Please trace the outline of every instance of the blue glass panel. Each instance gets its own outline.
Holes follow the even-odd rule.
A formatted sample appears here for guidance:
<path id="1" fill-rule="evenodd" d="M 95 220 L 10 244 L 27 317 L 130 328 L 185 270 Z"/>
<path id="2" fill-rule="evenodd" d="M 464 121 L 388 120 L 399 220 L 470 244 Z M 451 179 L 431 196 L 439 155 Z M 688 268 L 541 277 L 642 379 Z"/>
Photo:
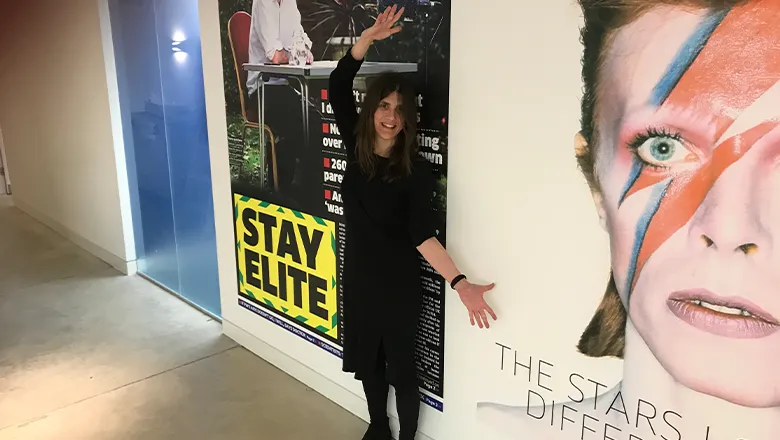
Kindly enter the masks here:
<path id="1" fill-rule="evenodd" d="M 132 203 L 135 209 L 134 227 L 139 245 L 137 251 L 139 270 L 156 281 L 175 291 L 180 290 L 172 197 L 171 191 L 165 120 L 163 111 L 162 90 L 153 0 L 128 1 L 124 0 L 109 0 L 120 93 L 120 104 L 123 121 L 126 153 L 130 178 Z"/>
<path id="2" fill-rule="evenodd" d="M 220 304 L 210 167 L 199 29 L 197 0 L 109 0 L 120 94 L 120 98 L 139 267 L 140 271 L 206 310 L 216 315 L 220 315 Z"/>
<path id="3" fill-rule="evenodd" d="M 155 0 L 160 69 L 167 134 L 174 219 L 178 252 L 181 294 L 204 309 L 219 315 L 220 307 L 209 151 L 200 42 L 197 0 Z"/>

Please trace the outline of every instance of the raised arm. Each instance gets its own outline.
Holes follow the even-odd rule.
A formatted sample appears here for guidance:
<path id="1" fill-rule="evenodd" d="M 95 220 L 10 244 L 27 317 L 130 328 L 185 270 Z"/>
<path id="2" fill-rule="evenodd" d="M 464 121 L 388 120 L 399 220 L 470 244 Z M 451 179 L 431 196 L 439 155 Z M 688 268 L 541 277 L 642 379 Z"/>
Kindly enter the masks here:
<path id="1" fill-rule="evenodd" d="M 334 112 L 335 119 L 346 148 L 349 162 L 354 162 L 356 155 L 356 137 L 355 130 L 358 120 L 358 115 L 353 94 L 353 81 L 362 64 L 362 60 L 356 60 L 349 51 L 339 62 L 336 68 L 330 75 L 329 86 L 329 93 L 328 97 Z"/>
<path id="2" fill-rule="evenodd" d="M 395 5 L 378 16 L 374 25 L 364 31 L 358 41 L 339 62 L 336 69 L 331 73 L 329 87 L 329 99 L 335 115 L 336 121 L 347 151 L 349 161 L 354 163 L 356 156 L 356 139 L 355 130 L 358 120 L 358 115 L 352 91 L 354 79 L 360 68 L 367 52 L 374 41 L 382 40 L 399 32 L 402 28 L 394 26 L 405 12 L 403 7 L 399 11 Z"/>

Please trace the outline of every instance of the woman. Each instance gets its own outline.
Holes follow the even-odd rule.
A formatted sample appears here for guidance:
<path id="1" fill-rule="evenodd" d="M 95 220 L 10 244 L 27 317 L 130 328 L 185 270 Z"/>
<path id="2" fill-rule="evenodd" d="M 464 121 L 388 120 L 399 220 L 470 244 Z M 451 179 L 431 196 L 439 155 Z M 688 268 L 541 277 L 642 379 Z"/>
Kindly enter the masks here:
<path id="1" fill-rule="evenodd" d="M 401 30 L 395 25 L 404 13 L 393 6 L 379 15 L 374 25 L 364 31 L 359 40 L 339 62 L 330 79 L 330 100 L 348 155 L 348 165 L 342 187 L 347 228 L 347 243 L 344 274 L 344 370 L 362 381 L 368 404 L 371 422 L 363 440 L 390 440 L 391 436 L 387 414 L 387 402 L 389 383 L 395 387 L 402 440 L 412 440 L 416 433 L 420 403 L 415 358 L 415 342 L 421 306 L 420 254 L 452 285 L 468 310 L 473 325 L 489 327 L 488 315 L 497 319 L 483 297 L 493 286 L 471 284 L 460 272 L 437 239 L 431 211 L 434 183 L 428 163 L 417 155 L 415 98 L 412 89 L 400 76 L 387 74 L 376 79 L 369 88 L 359 117 L 356 109 L 353 92 L 353 81 L 367 52 L 374 41 L 385 39 Z"/>
<path id="2" fill-rule="evenodd" d="M 584 87 L 581 133 L 576 136 L 575 152 L 593 194 L 598 212 L 610 237 L 612 276 L 602 304 L 580 339 L 579 350 L 592 357 L 613 356 L 624 358 L 622 383 L 605 394 L 570 389 L 573 402 L 522 409 L 484 403 L 479 410 L 484 420 L 518 437 L 574 439 L 593 429 L 605 438 L 730 439 L 773 440 L 780 431 L 780 378 L 776 370 L 780 357 L 780 303 L 778 271 L 780 248 L 774 240 L 775 228 L 780 222 L 778 174 L 780 122 L 780 0 L 580 0 L 585 18 L 583 68 Z"/>

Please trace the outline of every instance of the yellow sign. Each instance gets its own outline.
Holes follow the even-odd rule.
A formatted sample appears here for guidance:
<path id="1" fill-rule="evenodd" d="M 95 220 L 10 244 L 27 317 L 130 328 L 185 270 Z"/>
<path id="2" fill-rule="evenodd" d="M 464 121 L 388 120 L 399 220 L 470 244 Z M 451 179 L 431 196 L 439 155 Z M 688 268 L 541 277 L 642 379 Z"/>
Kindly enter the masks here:
<path id="1" fill-rule="evenodd" d="M 335 223 L 324 219 L 236 194 L 234 198 L 234 212 L 237 242 L 237 255 L 241 293 L 305 326 L 333 340 L 338 341 L 338 305 L 336 276 L 337 270 Z"/>

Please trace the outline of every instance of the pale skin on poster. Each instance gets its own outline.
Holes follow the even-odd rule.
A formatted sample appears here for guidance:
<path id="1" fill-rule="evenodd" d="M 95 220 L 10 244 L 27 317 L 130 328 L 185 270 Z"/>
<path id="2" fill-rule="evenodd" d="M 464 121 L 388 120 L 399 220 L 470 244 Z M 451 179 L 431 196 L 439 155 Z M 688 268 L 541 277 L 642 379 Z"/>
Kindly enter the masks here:
<path id="1" fill-rule="evenodd" d="M 382 100 L 374 116 L 374 127 L 377 134 L 374 143 L 374 152 L 379 156 L 388 157 L 394 145 L 396 138 L 402 129 L 401 103 L 399 94 L 394 92 Z M 495 284 L 481 285 L 462 279 L 454 287 L 468 312 L 471 325 L 486 328 L 490 328 L 490 319 L 496 320 L 497 316 L 485 299 L 485 294 L 494 288 Z M 398 9 L 395 5 L 388 8 L 378 16 L 373 26 L 366 29 L 351 50 L 352 56 L 357 60 L 363 60 L 373 43 L 387 38 L 400 32 L 403 28 L 396 26 L 404 12 L 404 8 Z M 416 248 L 430 265 L 450 284 L 461 273 L 451 257 L 436 237 L 431 237 Z"/>
<path id="2" fill-rule="evenodd" d="M 653 195 L 652 185 L 623 198 L 633 167 L 624 144 L 637 133 L 653 128 L 635 148 L 637 157 L 658 167 L 657 177 L 677 177 L 705 166 L 720 146 L 762 124 L 776 124 L 780 117 L 780 84 L 773 59 L 761 60 L 752 72 L 776 82 L 740 107 L 723 108 L 721 103 L 733 101 L 730 86 L 751 77 L 743 72 L 718 74 L 715 80 L 707 79 L 705 69 L 696 81 L 711 81 L 717 87 L 671 105 L 647 108 L 647 103 L 685 43 L 699 29 L 710 11 L 670 6 L 652 8 L 631 23 L 617 30 L 605 55 L 601 76 L 611 91 L 600 95 L 596 123 L 600 127 L 595 171 L 601 188 L 593 194 L 598 214 L 610 236 L 612 268 L 621 298 L 626 306 L 631 295 L 625 345 L 622 382 L 605 393 L 578 403 L 579 394 L 574 388 L 563 390 L 570 401 L 551 405 L 548 393 L 518 378 L 519 395 L 513 406 L 490 402 L 479 403 L 477 413 L 482 427 L 503 433 L 505 439 L 603 439 L 606 422 L 620 430 L 606 428 L 608 436 L 616 440 L 663 438 L 669 440 L 775 440 L 780 429 L 780 383 L 775 369 L 780 359 L 780 333 L 766 326 L 777 327 L 780 305 L 777 292 L 780 249 L 773 237 L 779 223 L 780 174 L 777 169 L 780 129 L 773 128 L 740 158 L 715 177 L 689 219 L 658 246 L 632 286 L 628 274 L 637 228 Z M 706 288 L 716 298 L 731 298 L 735 304 L 759 304 L 761 317 L 738 315 L 732 307 L 714 306 L 718 316 L 706 322 L 696 317 L 713 312 L 690 310 L 682 317 L 674 312 L 675 293 Z M 754 59 L 765 56 L 756 43 L 758 31 L 710 39 L 702 54 L 715 47 L 718 54 L 756 50 Z M 759 14 L 778 13 L 779 1 L 749 1 L 733 9 L 750 23 L 750 14 L 755 12 L 757 28 L 766 22 Z M 538 420 L 527 414 L 542 414 L 534 395 L 528 403 L 523 389 L 527 387 L 546 396 L 545 420 Z M 735 120 L 728 130 L 711 139 L 713 123 L 725 115 Z M 777 36 L 769 31 L 762 35 L 764 47 L 780 47 Z M 590 147 L 581 135 L 575 136 L 575 154 L 582 154 Z M 619 392 L 626 415 L 609 409 Z M 564 405 L 573 408 L 566 415 L 576 422 L 560 424 Z M 557 367 L 558 374 L 576 373 L 576 365 L 568 372 Z M 583 421 L 597 432 L 582 429 Z M 557 418 L 550 427 L 550 414 Z M 751 29 L 749 24 L 734 29 Z M 683 180 L 679 192 L 687 189 Z"/>

